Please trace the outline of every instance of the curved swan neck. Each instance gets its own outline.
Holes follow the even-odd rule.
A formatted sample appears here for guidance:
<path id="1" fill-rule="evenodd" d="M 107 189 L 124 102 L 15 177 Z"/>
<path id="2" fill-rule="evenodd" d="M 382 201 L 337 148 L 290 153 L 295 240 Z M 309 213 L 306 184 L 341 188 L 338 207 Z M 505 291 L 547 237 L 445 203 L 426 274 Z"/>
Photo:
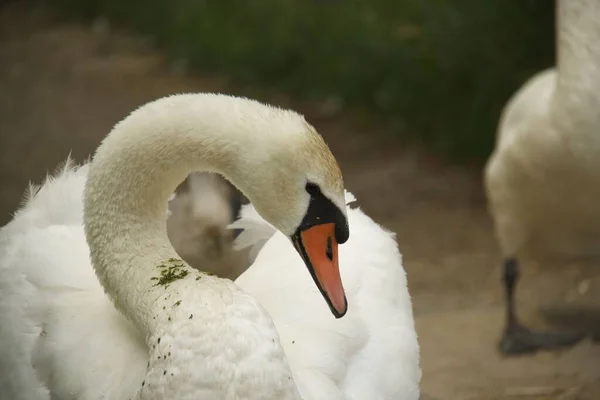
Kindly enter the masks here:
<path id="1" fill-rule="evenodd" d="M 253 136 L 256 131 L 268 130 L 271 124 L 283 124 L 293 112 L 268 107 L 256 102 L 222 95 L 196 94 L 167 97 L 141 107 L 116 126 L 99 147 L 91 164 L 84 197 L 84 221 L 92 260 L 97 276 L 116 306 L 148 336 L 154 331 L 151 313 L 156 312 L 156 301 L 165 291 L 165 285 L 193 285 L 198 273 L 186 265 L 175 268 L 169 259 L 179 259 L 166 234 L 166 210 L 168 198 L 175 188 L 190 172 L 200 170 L 217 172 L 226 176 L 251 199 L 254 183 L 252 179 L 269 154 L 267 147 L 270 142 Z M 170 274 L 170 278 L 161 280 L 163 272 Z M 172 267 L 171 272 L 163 271 Z"/>
<path id="2" fill-rule="evenodd" d="M 596 0 L 557 0 L 557 56 L 558 84 L 555 96 L 556 107 L 554 111 L 559 113 L 559 119 L 570 120 L 579 125 L 589 124 L 591 128 L 595 128 L 600 122 L 600 115 L 597 111 L 600 105 L 600 93 L 597 89 L 600 84 L 600 18 L 600 3 Z"/>
<path id="3" fill-rule="evenodd" d="M 92 262 L 98 278 L 115 305 L 144 335 L 149 352 L 149 360 L 145 380 L 137 394 L 137 399 L 174 398 L 188 399 L 209 398 L 234 399 L 242 392 L 247 399 L 275 399 L 298 400 L 299 396 L 276 330 L 268 314 L 256 300 L 230 281 L 203 274 L 180 260 L 167 237 L 166 212 L 168 197 L 190 172 L 202 170 L 221 173 L 257 204 L 261 203 L 268 214 L 270 205 L 275 211 L 271 218 L 282 225 L 294 223 L 294 219 L 280 223 L 290 211 L 288 199 L 294 200 L 297 193 L 289 191 L 304 185 L 290 184 L 288 165 L 295 163 L 293 155 L 306 137 L 306 121 L 296 113 L 267 106 L 250 100 L 215 94 L 194 94 L 167 97 L 145 105 L 117 124 L 98 149 L 90 165 L 84 195 L 84 224 Z M 277 194 L 273 189 L 273 179 L 280 179 Z M 296 205 L 296 213 L 306 212 Z"/>

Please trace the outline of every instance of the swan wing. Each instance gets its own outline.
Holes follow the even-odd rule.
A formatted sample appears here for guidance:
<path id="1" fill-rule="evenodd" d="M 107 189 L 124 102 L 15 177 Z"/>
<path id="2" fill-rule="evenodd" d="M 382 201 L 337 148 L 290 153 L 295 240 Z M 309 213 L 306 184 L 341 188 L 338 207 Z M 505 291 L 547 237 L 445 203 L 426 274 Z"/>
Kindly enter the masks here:
<path id="1" fill-rule="evenodd" d="M 82 197 L 88 166 L 74 167 L 68 160 L 57 174 L 47 178 L 45 183 L 38 188 L 31 187 L 22 208 L 16 214 L 12 221 L 0 229 L 0 318 L 3 322 L 0 327 L 0 400 L 44 400 L 52 398 L 75 398 L 82 399 L 124 397 L 136 392 L 127 381 L 138 382 L 137 376 L 144 373 L 147 353 L 132 326 L 119 314 L 105 295 L 95 275 L 89 259 L 89 252 L 82 224 Z"/>
<path id="2" fill-rule="evenodd" d="M 349 304 L 349 312 L 342 318 L 336 320 L 331 314 L 302 261 L 287 238 L 279 232 L 272 233 L 260 250 L 253 265 L 235 282 L 259 300 L 273 318 L 303 396 L 312 399 L 385 399 L 418 400 L 420 375 L 419 350 L 412 312 L 412 305 L 400 254 L 393 234 L 382 228 L 360 210 L 347 207 L 351 235 L 349 241 L 339 248 L 341 274 Z M 347 193 L 347 202 L 353 201 L 355 197 Z M 258 224 L 258 219 L 253 215 L 253 221 Z"/>

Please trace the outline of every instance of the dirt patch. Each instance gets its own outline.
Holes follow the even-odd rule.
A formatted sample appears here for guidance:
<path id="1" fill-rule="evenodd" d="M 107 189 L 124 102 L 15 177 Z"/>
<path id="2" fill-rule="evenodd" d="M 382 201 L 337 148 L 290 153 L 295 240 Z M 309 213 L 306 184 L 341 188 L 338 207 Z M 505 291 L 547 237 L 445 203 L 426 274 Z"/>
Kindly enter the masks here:
<path id="1" fill-rule="evenodd" d="M 600 346 L 586 342 L 570 350 L 504 360 L 495 349 L 501 329 L 503 314 L 498 255 L 481 187 L 480 173 L 444 165 L 413 149 L 405 148 L 379 132 L 373 124 L 358 124 L 355 118 L 343 114 L 324 119 L 318 117 L 319 108 L 313 104 L 292 103 L 293 107 L 304 112 L 329 142 L 344 171 L 347 188 L 356 194 L 361 206 L 376 220 L 395 232 L 404 256 L 422 349 L 423 397 L 440 400 L 497 399 L 531 400 L 536 399 L 597 399 L 600 395 Z M 79 162 L 86 158 L 115 123 L 139 105 L 166 94 L 194 91 L 215 91 L 240 93 L 223 78 L 212 76 L 184 77 L 177 66 L 169 65 L 144 42 L 130 37 L 112 36 L 86 26 L 58 23 L 43 12 L 12 5 L 0 9 L 0 179 L 2 186 L 0 201 L 0 224 L 7 222 L 29 180 L 38 182 L 71 152 Z M 576 265 L 562 268 L 526 268 L 519 292 L 522 317 L 532 324 L 542 325 L 540 305 L 582 309 L 598 319 L 600 282 L 595 266 Z M 271 100 L 290 106 L 284 97 Z"/>

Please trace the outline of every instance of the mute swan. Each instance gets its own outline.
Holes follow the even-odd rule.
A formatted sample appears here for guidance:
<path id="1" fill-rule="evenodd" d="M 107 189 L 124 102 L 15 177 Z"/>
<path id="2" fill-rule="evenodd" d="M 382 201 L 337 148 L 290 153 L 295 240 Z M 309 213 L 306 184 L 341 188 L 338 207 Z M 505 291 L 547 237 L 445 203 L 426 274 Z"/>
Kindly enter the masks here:
<path id="1" fill-rule="evenodd" d="M 485 169 L 485 184 L 491 212 L 504 261 L 504 278 L 507 300 L 507 324 L 500 346 L 503 353 L 520 353 L 575 344 L 582 338 L 581 334 L 569 332 L 531 332 L 519 323 L 515 314 L 514 289 L 518 278 L 519 258 L 532 257 L 543 261 L 545 257 L 555 258 L 600 256 L 600 191 L 596 189 L 600 178 L 600 107 L 600 22 L 600 2 L 593 0 L 557 0 L 557 67 L 539 73 L 532 78 L 510 99 L 501 116 L 496 147 Z"/>
<path id="2" fill-rule="evenodd" d="M 168 236 L 176 251 L 190 266 L 203 271 L 215 274 L 220 277 L 235 280 L 250 264 L 247 251 L 237 251 L 232 248 L 234 232 L 226 228 L 237 216 L 241 203 L 241 194 L 219 175 L 202 172 L 194 172 L 179 186 L 169 204 L 170 215 L 167 220 L 167 230 Z"/>
<path id="3" fill-rule="evenodd" d="M 236 248 L 251 248 L 251 258 L 256 258 L 255 263 L 237 279 L 236 283 L 260 302 L 272 317 L 301 392 L 305 399 L 322 399 L 419 400 L 419 383 L 421 374 L 419 366 L 419 350 L 406 278 L 401 262 L 401 257 L 393 234 L 384 230 L 360 210 L 347 207 L 348 221 L 353 231 L 347 243 L 339 248 L 339 263 L 350 308 L 343 320 L 331 319 L 325 307 L 318 307 L 322 300 L 308 274 L 302 273 L 302 262 L 285 236 L 261 218 L 251 204 L 243 206 L 240 219 L 230 226 L 243 230 L 234 243 Z M 354 196 L 346 192 L 346 203 L 354 201 Z"/>
<path id="4" fill-rule="evenodd" d="M 197 271 L 180 260 L 167 238 L 165 212 L 168 197 L 191 171 L 215 171 L 225 176 L 248 197 L 261 215 L 293 242 L 325 301 L 315 305 L 315 311 L 328 307 L 337 319 L 347 313 L 347 303 L 338 267 L 338 244 L 349 240 L 342 175 L 323 138 L 299 115 L 250 100 L 215 94 L 193 94 L 168 97 L 146 104 L 117 124 L 98 148 L 90 164 L 73 170 L 68 165 L 37 192 L 33 190 L 26 204 L 0 232 L 0 398 L 13 400 L 64 399 L 216 399 L 278 400 L 301 399 L 273 322 L 260 303 L 232 282 Z M 287 304 L 292 314 L 295 304 Z"/>

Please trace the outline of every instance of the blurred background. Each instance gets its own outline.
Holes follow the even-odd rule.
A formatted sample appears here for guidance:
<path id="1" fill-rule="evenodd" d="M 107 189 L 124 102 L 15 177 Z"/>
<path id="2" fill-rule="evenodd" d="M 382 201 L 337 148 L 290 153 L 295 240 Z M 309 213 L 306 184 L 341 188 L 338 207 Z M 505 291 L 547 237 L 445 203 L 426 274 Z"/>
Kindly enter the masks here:
<path id="1" fill-rule="evenodd" d="M 586 340 L 570 350 L 504 359 L 496 349 L 504 319 L 500 259 L 482 187 L 482 168 L 493 147 L 500 112 L 510 96 L 535 72 L 554 64 L 554 1 L 544 0 L 369 0 L 255 0 L 242 4 L 227 0 L 0 0 L 0 224 L 5 224 L 17 207 L 29 180 L 38 183 L 71 153 L 78 162 L 85 161 L 114 124 L 139 105 L 167 94 L 195 91 L 213 91 L 248 96 L 301 111 L 325 137 L 342 167 L 347 188 L 357 196 L 359 205 L 375 220 L 396 233 L 409 279 L 422 353 L 423 398 L 442 400 L 543 399 L 600 399 L 600 346 Z M 221 240 L 223 226 L 234 217 L 242 199 L 227 183 L 189 179 L 177 191 L 190 196 L 173 203 L 169 235 L 184 258 L 192 260 L 198 250 L 207 252 L 197 262 L 227 262 L 233 272 L 246 262 L 228 253 L 229 238 Z M 520 313 L 530 325 L 545 327 L 542 309 L 567 304 L 586 305 L 591 292 L 600 293 L 598 273 L 579 266 L 554 270 L 527 268 L 519 291 Z M 214 189 L 227 206 L 220 220 L 212 220 L 215 200 L 193 194 Z M 213 247 L 205 249 L 207 237 Z"/>

